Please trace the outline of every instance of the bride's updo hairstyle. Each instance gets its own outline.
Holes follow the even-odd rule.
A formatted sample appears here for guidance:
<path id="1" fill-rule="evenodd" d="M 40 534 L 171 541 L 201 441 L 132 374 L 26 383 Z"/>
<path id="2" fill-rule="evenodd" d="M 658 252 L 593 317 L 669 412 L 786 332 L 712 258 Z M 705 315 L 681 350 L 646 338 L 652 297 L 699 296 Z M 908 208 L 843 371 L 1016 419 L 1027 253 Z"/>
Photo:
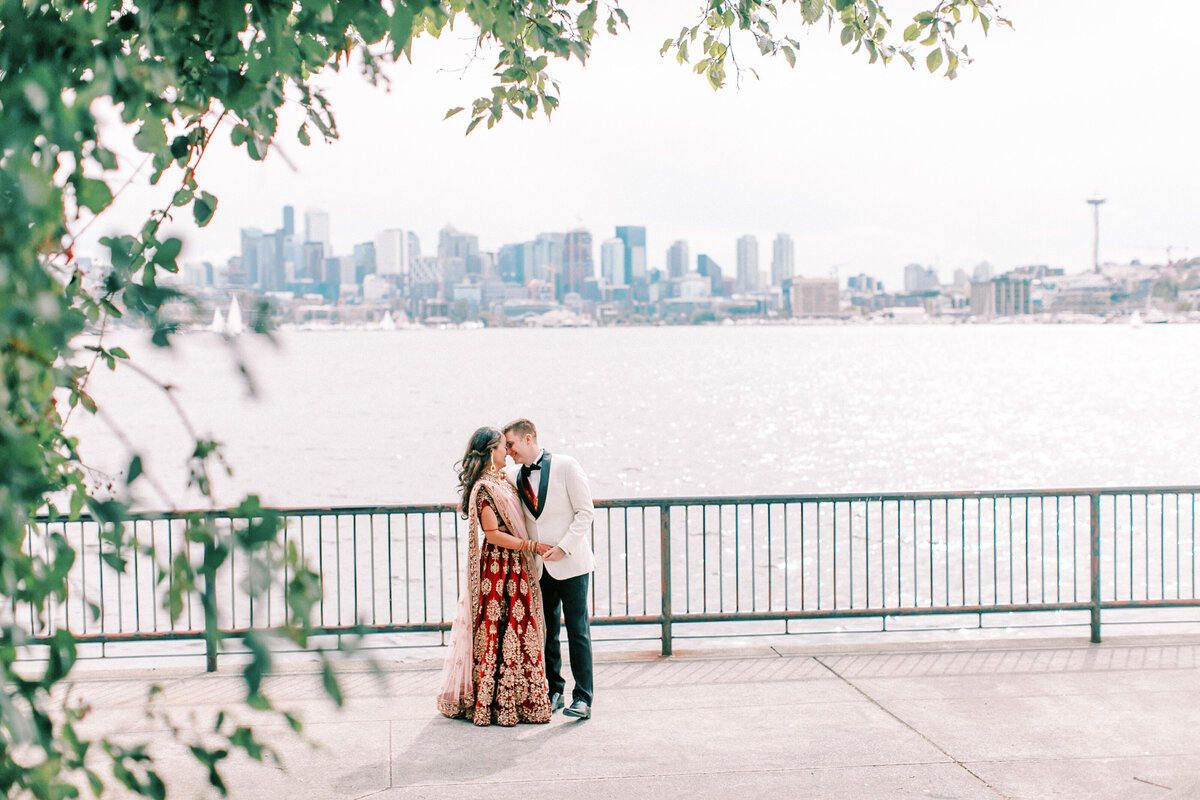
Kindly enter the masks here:
<path id="1" fill-rule="evenodd" d="M 472 434 L 466 451 L 462 459 L 455 467 L 458 474 L 461 499 L 460 510 L 464 520 L 469 514 L 469 502 L 472 489 L 490 463 L 492 451 L 498 446 L 503 446 L 503 436 L 498 429 L 486 426 L 478 429 Z"/>

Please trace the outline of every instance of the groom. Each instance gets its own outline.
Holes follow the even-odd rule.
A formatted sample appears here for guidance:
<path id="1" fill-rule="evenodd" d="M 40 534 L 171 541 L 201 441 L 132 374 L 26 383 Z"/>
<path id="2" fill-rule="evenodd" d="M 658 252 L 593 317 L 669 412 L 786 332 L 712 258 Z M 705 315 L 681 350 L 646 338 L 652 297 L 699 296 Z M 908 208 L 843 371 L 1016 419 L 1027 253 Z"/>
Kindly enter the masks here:
<path id="1" fill-rule="evenodd" d="M 564 710 L 564 715 L 585 719 L 590 718 L 593 699 L 592 659 L 587 604 L 589 576 L 596 567 L 588 536 L 594 513 L 593 504 L 587 479 L 577 461 L 568 456 L 550 454 L 539 446 L 535 425 L 527 419 L 517 419 L 504 427 L 507 452 L 520 467 L 510 469 L 507 474 L 522 500 L 527 528 L 531 539 L 553 546 L 543 555 L 544 567 L 540 581 L 546 627 L 545 656 L 552 711 L 562 708 L 565 688 L 559 639 L 560 609 L 566 623 L 570 664 L 575 682 L 571 705 Z"/>

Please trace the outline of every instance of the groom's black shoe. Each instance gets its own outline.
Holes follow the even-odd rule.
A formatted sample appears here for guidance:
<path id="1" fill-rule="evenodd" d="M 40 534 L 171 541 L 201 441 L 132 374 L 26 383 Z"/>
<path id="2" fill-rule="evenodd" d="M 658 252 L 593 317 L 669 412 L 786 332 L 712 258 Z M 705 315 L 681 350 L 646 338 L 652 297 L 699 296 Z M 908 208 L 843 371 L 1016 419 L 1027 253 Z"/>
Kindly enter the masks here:
<path id="1" fill-rule="evenodd" d="M 570 706 L 563 711 L 564 716 L 576 717 L 582 720 L 589 719 L 591 714 L 589 704 L 583 700 L 575 700 Z"/>
<path id="2" fill-rule="evenodd" d="M 552 692 L 550 696 L 551 713 L 563 709 L 564 705 L 563 694 L 560 692 Z"/>

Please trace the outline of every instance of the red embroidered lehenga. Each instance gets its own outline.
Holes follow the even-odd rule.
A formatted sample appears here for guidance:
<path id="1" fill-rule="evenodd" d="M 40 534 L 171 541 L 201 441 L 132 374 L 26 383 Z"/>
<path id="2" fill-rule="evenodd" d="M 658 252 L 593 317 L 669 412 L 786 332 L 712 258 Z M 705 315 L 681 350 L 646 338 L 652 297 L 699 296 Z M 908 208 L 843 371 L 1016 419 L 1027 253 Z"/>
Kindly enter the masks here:
<path id="1" fill-rule="evenodd" d="M 485 540 L 479 520 L 482 508 L 489 505 L 496 514 L 502 532 L 527 540 L 523 517 L 514 489 L 498 472 L 486 472 L 475 484 L 470 494 L 467 569 L 466 579 L 451 632 L 450 651 L 444 664 L 442 687 L 438 697 L 438 711 L 449 717 L 466 717 L 481 727 L 493 723 L 509 727 L 519 722 L 546 723 L 551 717 L 544 658 L 544 623 L 535 555 L 494 545 Z"/>

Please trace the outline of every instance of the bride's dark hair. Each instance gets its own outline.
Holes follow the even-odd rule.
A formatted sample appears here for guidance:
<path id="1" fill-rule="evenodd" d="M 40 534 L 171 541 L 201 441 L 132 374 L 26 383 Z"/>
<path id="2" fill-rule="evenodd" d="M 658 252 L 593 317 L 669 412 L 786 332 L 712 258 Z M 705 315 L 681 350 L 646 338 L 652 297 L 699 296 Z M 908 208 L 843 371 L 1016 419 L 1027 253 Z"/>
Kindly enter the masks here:
<path id="1" fill-rule="evenodd" d="M 472 434 L 466 451 L 462 459 L 455 467 L 459 477 L 459 486 L 461 498 L 460 509 L 463 519 L 469 516 L 469 502 L 472 489 L 490 463 L 491 454 L 495 447 L 503 445 L 503 436 L 499 429 L 486 426 L 478 429 Z"/>

